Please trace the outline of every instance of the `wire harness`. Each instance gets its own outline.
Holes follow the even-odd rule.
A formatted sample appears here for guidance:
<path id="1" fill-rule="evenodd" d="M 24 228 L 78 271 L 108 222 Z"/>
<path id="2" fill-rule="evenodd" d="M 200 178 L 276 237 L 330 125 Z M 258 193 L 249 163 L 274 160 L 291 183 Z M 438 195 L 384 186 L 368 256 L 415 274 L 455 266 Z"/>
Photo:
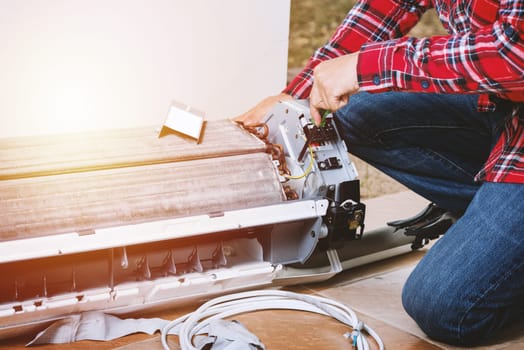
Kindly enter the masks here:
<path id="1" fill-rule="evenodd" d="M 169 350 L 169 346 L 167 342 L 167 336 L 174 327 L 179 327 L 179 342 L 182 350 L 197 350 L 192 341 L 194 336 L 202 333 L 209 323 L 214 320 L 226 318 L 234 315 L 261 310 L 278 309 L 286 309 L 311 312 L 333 317 L 340 322 L 352 328 L 351 332 L 344 334 L 346 338 L 350 339 L 354 348 L 358 350 L 370 350 L 369 345 L 364 332 L 371 336 L 377 344 L 380 350 L 384 350 L 384 345 L 378 334 L 371 328 L 359 320 L 355 312 L 343 304 L 326 298 L 279 290 L 259 290 L 226 295 L 213 299 L 203 304 L 196 310 L 170 322 L 161 331 L 161 341 L 164 349 Z"/>

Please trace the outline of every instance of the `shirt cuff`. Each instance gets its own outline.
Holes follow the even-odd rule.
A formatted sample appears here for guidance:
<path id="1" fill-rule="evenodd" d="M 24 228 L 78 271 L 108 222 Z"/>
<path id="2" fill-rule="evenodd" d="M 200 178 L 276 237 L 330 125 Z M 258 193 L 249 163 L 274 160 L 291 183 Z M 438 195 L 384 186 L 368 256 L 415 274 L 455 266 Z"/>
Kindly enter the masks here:
<path id="1" fill-rule="evenodd" d="M 391 81 L 391 71 L 385 69 L 387 66 L 387 62 L 391 62 L 392 48 L 389 42 L 381 42 L 379 43 L 366 43 L 361 48 L 357 64 L 357 73 L 359 85 L 361 91 L 376 92 L 381 92 L 393 90 L 393 85 Z"/>
<path id="2" fill-rule="evenodd" d="M 428 58 L 415 49 L 413 42 L 414 38 L 403 38 L 380 42 L 376 42 L 364 44 L 359 55 L 359 60 L 357 66 L 357 70 L 360 89 L 363 91 L 374 92 L 394 91 L 429 92 L 443 92 L 443 85 L 446 81 L 430 78 L 424 68 L 427 68 Z"/>

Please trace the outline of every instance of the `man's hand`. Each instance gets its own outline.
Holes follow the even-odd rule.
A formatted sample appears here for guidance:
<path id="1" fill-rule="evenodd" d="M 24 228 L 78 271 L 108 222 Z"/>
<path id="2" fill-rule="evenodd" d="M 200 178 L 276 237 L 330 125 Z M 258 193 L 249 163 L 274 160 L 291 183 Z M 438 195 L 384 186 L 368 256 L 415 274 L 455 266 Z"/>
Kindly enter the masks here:
<path id="1" fill-rule="evenodd" d="M 358 52 L 328 60 L 321 63 L 314 68 L 314 81 L 310 96 L 310 107 L 311 115 L 316 125 L 320 125 L 322 117 L 320 110 L 324 110 L 335 111 L 346 105 L 349 101 L 349 96 L 359 91 L 357 72 Z"/>
<path id="2" fill-rule="evenodd" d="M 260 102 L 254 107 L 245 113 L 233 119 L 237 122 L 243 123 L 245 125 L 251 125 L 256 124 L 261 121 L 264 117 L 275 104 L 281 101 L 293 100 L 292 96 L 282 93 L 282 94 L 271 96 L 266 98 Z"/>

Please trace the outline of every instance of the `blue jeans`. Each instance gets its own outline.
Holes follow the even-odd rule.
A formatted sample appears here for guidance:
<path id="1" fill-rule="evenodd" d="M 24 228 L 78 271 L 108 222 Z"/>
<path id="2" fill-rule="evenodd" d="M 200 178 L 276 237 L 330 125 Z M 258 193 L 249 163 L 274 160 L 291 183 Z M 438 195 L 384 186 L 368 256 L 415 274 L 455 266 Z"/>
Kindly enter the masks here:
<path id="1" fill-rule="evenodd" d="M 524 311 L 524 186 L 520 184 L 476 183 L 473 178 L 482 166 L 499 134 L 502 125 L 511 108 L 510 104 L 501 102 L 496 112 L 480 113 L 476 110 L 477 95 L 445 95 L 390 92 L 381 94 L 362 93 L 352 96 L 348 105 L 336 113 L 337 123 L 350 152 L 381 170 L 432 202 L 448 210 L 465 213 L 428 252 L 409 277 L 404 287 L 402 298 L 406 311 L 431 338 L 449 343 L 470 345 L 481 342 L 513 320 L 523 320 Z"/>

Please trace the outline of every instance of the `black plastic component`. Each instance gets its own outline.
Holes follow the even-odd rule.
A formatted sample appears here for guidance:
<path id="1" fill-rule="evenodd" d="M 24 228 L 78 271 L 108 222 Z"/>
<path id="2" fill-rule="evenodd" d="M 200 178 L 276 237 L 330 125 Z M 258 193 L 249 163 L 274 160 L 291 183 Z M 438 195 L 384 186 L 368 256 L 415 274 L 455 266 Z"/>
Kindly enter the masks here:
<path id="1" fill-rule="evenodd" d="M 364 228 L 365 210 L 365 205 L 360 202 L 360 189 L 359 180 L 345 181 L 337 185 L 330 185 L 326 194 L 327 199 L 333 199 L 323 220 L 328 229 L 328 236 L 320 241 L 321 249 L 334 249 L 341 248 L 346 241 L 360 239 L 362 236 Z"/>
<path id="2" fill-rule="evenodd" d="M 326 118 L 322 126 L 316 126 L 312 123 L 309 123 L 304 126 L 304 132 L 308 141 L 311 143 L 320 143 L 337 139 L 337 133 L 334 125 L 331 118 Z"/>
<path id="3" fill-rule="evenodd" d="M 411 247 L 414 250 L 422 248 L 424 245 L 428 244 L 430 240 L 435 239 L 446 232 L 456 220 L 457 216 L 439 207 L 432 203 L 430 203 L 426 208 L 416 215 L 407 219 L 388 222 L 387 224 L 397 230 L 400 229 L 405 229 L 404 233 L 408 236 L 414 236 L 415 238 Z"/>
<path id="4" fill-rule="evenodd" d="M 432 221 L 441 216 L 447 211 L 439 207 L 432 203 L 431 203 L 419 213 L 410 218 L 393 221 L 387 223 L 387 225 L 395 228 L 400 229 L 408 227 L 421 226 L 428 222 Z"/>
<path id="5" fill-rule="evenodd" d="M 304 134 L 306 137 L 307 142 L 304 145 L 298 157 L 299 160 L 301 160 L 305 154 L 309 145 L 322 144 L 329 141 L 337 140 L 338 136 L 337 132 L 331 118 L 326 118 L 321 126 L 316 126 L 312 123 L 307 123 L 303 128 Z"/>
<path id="6" fill-rule="evenodd" d="M 317 161 L 318 167 L 321 171 L 325 170 L 329 170 L 342 168 L 342 165 L 339 158 L 335 157 L 331 157 L 325 160 L 321 161 Z"/>
<path id="7" fill-rule="evenodd" d="M 406 228 L 405 234 L 409 236 L 415 236 L 415 239 L 410 247 L 414 250 L 421 249 L 424 245 L 428 244 L 430 240 L 435 239 L 442 235 L 451 227 L 455 220 L 448 216 L 444 215 L 434 221 L 422 227 L 412 228 Z"/>

